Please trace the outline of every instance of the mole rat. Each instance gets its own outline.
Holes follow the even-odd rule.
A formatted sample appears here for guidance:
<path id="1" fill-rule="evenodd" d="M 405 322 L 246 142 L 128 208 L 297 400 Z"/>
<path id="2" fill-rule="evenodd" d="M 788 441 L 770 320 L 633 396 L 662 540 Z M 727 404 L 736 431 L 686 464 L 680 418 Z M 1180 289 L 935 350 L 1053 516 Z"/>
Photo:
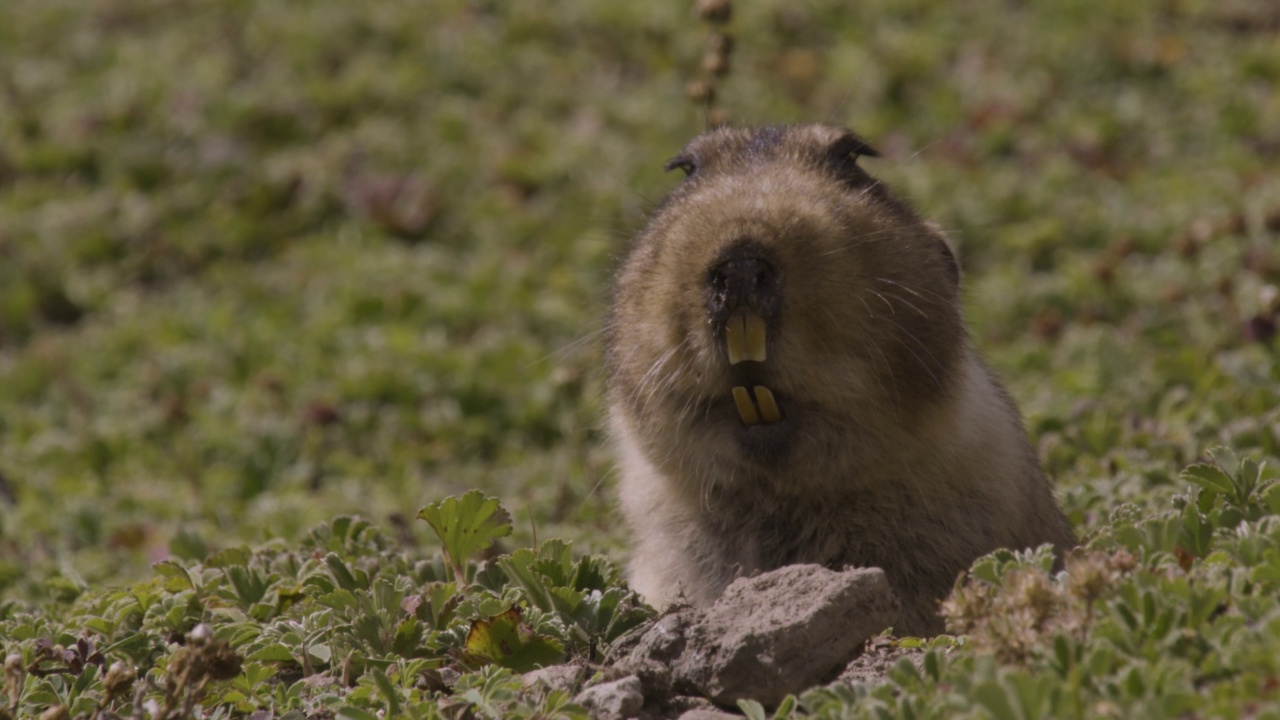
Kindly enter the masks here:
<path id="1" fill-rule="evenodd" d="M 617 277 L 605 341 L 609 426 L 619 459 L 621 507 L 633 539 L 629 583 L 655 607 L 681 600 L 707 606 L 737 577 L 796 563 L 881 567 L 902 604 L 898 635 L 933 635 L 944 630 L 938 606 L 974 559 L 997 548 L 1023 549 L 1050 542 L 1060 554 L 1076 544 L 1073 531 L 1052 495 L 1012 400 L 975 351 L 963 325 L 960 268 L 944 234 L 860 167 L 857 159 L 879 155 L 865 141 L 841 127 L 813 125 L 716 129 L 698 137 L 666 165 L 688 176 L 659 206 L 633 243 Z"/>

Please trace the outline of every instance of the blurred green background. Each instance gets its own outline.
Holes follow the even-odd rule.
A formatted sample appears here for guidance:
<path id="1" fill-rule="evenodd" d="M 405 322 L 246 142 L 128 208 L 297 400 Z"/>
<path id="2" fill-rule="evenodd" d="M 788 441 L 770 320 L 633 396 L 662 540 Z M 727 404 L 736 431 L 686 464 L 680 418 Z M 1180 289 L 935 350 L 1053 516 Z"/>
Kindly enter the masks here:
<path id="1" fill-rule="evenodd" d="M 611 272 L 651 206 L 677 181 L 660 167 L 704 126 L 704 111 L 683 97 L 709 34 L 688 3 L 409 1 L 368 2 L 161 0 L 5 0 L 0 18 L 0 597 L 43 604 L 73 598 L 89 585 L 132 581 L 165 556 L 196 560 L 221 547 L 293 538 L 336 513 L 360 513 L 415 545 L 427 529 L 409 520 L 422 504 L 476 486 L 500 497 L 516 518 L 515 546 L 554 535 L 623 560 L 623 537 L 611 498 L 611 462 L 603 431 L 598 339 Z M 865 164 L 951 232 L 965 268 L 972 335 L 1015 394 L 1072 519 L 1086 536 L 1121 502 L 1171 494 L 1178 469 L 1218 442 L 1260 459 L 1277 456 L 1280 437 L 1275 285 L 1280 279 L 1280 17 L 1272 3 L 1169 0 L 1134 2 L 739 0 L 730 28 L 739 42 L 718 102 L 740 123 L 829 121 L 853 127 L 886 155 Z"/>

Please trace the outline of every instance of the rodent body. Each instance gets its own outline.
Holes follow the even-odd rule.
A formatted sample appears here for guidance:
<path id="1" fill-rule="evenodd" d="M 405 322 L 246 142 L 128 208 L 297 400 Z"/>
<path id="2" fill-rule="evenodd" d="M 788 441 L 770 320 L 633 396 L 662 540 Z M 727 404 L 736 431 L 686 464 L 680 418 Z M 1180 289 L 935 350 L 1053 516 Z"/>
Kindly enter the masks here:
<path id="1" fill-rule="evenodd" d="M 923 220 L 856 164 L 857 156 L 876 152 L 844 129 L 821 125 L 715 130 L 697 138 L 671 164 L 690 175 L 661 205 L 636 240 L 619 274 L 606 339 L 610 424 L 619 455 L 621 505 L 633 537 L 630 582 L 650 603 L 661 607 L 681 598 L 707 605 L 736 577 L 793 563 L 882 567 L 902 604 L 898 634 L 927 635 L 943 630 L 937 605 L 972 561 L 989 550 L 1054 544 L 1060 552 L 1074 545 L 1074 533 L 1051 495 L 1013 403 L 973 350 L 962 323 L 959 268 L 939 228 Z"/>

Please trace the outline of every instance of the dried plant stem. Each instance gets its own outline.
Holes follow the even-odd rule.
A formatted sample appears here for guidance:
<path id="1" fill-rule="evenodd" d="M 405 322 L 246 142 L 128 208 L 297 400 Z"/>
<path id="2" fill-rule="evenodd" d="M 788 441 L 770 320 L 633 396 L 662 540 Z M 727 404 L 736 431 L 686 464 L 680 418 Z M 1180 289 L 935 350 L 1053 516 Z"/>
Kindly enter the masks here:
<path id="1" fill-rule="evenodd" d="M 690 80 L 686 87 L 686 94 L 694 102 L 702 106 L 706 114 L 708 127 L 716 127 L 730 123 L 728 110 L 717 106 L 719 83 L 729 75 L 732 66 L 731 62 L 734 40 L 726 27 L 732 15 L 732 0 L 697 0 L 695 8 L 699 18 L 707 24 L 710 31 L 708 36 L 707 49 L 701 61 L 701 73 Z"/>

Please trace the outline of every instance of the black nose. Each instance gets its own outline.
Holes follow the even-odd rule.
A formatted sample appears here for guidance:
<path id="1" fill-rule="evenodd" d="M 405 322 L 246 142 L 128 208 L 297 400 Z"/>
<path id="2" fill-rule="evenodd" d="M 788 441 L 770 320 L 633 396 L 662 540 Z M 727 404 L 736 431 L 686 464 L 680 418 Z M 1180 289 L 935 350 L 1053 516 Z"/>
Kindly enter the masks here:
<path id="1" fill-rule="evenodd" d="M 768 320 L 776 313 L 781 299 L 779 274 L 772 263 L 759 255 L 733 256 L 713 266 L 708 274 L 707 283 L 708 310 L 714 321 L 721 321 L 736 309 L 746 307 L 753 309 Z"/>

